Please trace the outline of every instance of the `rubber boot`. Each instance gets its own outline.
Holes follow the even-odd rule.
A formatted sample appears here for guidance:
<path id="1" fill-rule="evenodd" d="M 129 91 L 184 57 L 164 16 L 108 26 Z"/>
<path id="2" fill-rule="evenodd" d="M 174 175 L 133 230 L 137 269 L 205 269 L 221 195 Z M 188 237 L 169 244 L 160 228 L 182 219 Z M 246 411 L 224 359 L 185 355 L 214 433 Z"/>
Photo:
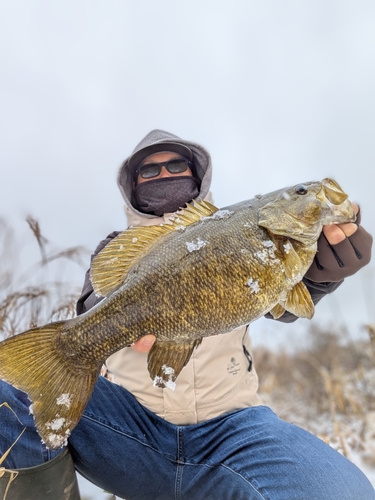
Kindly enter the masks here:
<path id="1" fill-rule="evenodd" d="M 80 500 L 80 495 L 72 458 L 68 448 L 66 448 L 63 452 L 53 459 L 40 465 L 34 467 L 12 470 L 5 469 L 0 467 L 0 500 Z"/>

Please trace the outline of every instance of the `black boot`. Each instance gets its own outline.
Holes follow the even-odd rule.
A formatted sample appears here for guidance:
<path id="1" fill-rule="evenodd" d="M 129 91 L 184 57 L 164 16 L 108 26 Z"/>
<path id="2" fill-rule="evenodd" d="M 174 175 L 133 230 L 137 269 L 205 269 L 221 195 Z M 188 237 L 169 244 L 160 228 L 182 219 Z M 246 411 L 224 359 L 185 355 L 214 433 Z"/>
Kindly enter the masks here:
<path id="1" fill-rule="evenodd" d="M 53 459 L 40 465 L 34 467 L 18 469 L 13 471 L 6 469 L 0 467 L 0 500 L 80 500 L 80 495 L 76 475 L 73 464 L 72 458 L 67 448 L 63 452 Z"/>

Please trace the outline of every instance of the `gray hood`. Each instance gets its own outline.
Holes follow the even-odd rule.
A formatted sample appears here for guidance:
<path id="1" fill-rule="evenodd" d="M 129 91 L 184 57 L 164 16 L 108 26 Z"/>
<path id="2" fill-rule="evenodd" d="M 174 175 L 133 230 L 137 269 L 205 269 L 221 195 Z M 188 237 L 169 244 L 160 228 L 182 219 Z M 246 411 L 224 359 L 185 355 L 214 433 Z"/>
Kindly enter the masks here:
<path id="1" fill-rule="evenodd" d="M 196 170 L 196 174 L 201 183 L 199 198 L 205 199 L 209 191 L 212 173 L 211 159 L 207 150 L 201 146 L 195 143 L 181 139 L 177 136 L 166 131 L 155 129 L 146 135 L 135 148 L 130 156 L 122 164 L 119 171 L 117 181 L 119 188 L 127 206 L 131 212 L 146 218 L 157 218 L 157 216 L 140 212 L 132 205 L 132 172 L 129 171 L 129 160 L 134 154 L 142 149 L 152 145 L 173 142 L 182 144 L 190 148 L 193 154 L 193 162 Z"/>

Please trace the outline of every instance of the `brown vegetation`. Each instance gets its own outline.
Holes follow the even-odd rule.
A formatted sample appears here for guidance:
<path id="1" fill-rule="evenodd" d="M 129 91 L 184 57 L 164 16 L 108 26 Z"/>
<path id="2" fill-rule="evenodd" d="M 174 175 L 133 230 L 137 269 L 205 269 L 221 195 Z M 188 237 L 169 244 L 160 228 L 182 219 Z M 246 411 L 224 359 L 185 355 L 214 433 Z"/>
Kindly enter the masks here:
<path id="1" fill-rule="evenodd" d="M 312 328 L 309 333 L 310 345 L 294 353 L 272 352 L 266 348 L 258 348 L 255 353 L 256 364 L 260 380 L 260 392 L 265 404 L 269 405 L 281 418 L 300 426 L 313 433 L 350 458 L 354 453 L 370 466 L 375 466 L 375 361 L 374 338 L 371 334 L 372 329 L 367 324 L 366 328 L 370 335 L 368 339 L 348 342 L 343 342 L 339 331 L 333 332 Z"/>
<path id="2" fill-rule="evenodd" d="M 87 267 L 87 252 L 83 247 L 79 246 L 57 251 L 48 249 L 48 240 L 42 235 L 39 224 L 34 218 L 28 217 L 27 222 L 37 243 L 40 254 L 40 259 L 32 265 L 24 266 L 20 257 L 20 246 L 11 228 L 4 220 L 0 218 L 0 340 L 30 328 L 61 319 L 65 319 L 75 316 L 75 304 L 80 291 L 80 286 L 70 284 L 58 279 L 46 280 L 47 272 L 53 269 L 56 276 L 65 274 L 59 271 L 66 261 L 82 267 Z M 83 282 L 83 268 L 78 273 Z"/>

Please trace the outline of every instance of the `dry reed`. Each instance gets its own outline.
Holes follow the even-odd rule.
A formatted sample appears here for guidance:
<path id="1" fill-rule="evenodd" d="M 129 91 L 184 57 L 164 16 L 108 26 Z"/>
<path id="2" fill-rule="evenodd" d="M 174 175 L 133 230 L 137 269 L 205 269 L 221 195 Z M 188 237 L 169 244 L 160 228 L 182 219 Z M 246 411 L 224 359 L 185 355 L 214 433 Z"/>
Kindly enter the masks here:
<path id="1" fill-rule="evenodd" d="M 38 246 L 40 254 L 40 259 L 25 268 L 19 256 L 20 247 L 11 228 L 4 220 L 0 218 L 0 339 L 4 339 L 27 329 L 53 321 L 71 318 L 75 315 L 75 304 L 80 292 L 80 286 L 57 280 L 48 281 L 46 277 L 52 267 L 57 275 L 64 275 L 61 271 L 64 261 L 81 267 L 78 275 L 83 281 L 83 269 L 87 264 L 87 251 L 82 245 L 61 250 L 50 250 L 48 240 L 43 236 L 39 223 L 33 217 L 29 216 L 26 221 Z"/>
<path id="2" fill-rule="evenodd" d="M 342 342 L 340 332 L 334 332 L 313 328 L 310 332 L 310 345 L 294 353 L 274 352 L 264 347 L 256 349 L 254 355 L 260 382 L 260 393 L 265 404 L 271 406 L 280 417 L 302 427 L 316 435 L 350 458 L 353 453 L 361 456 L 362 460 L 370 465 L 375 466 L 375 354 L 372 348 L 371 335 L 366 339 L 349 342 Z"/>

